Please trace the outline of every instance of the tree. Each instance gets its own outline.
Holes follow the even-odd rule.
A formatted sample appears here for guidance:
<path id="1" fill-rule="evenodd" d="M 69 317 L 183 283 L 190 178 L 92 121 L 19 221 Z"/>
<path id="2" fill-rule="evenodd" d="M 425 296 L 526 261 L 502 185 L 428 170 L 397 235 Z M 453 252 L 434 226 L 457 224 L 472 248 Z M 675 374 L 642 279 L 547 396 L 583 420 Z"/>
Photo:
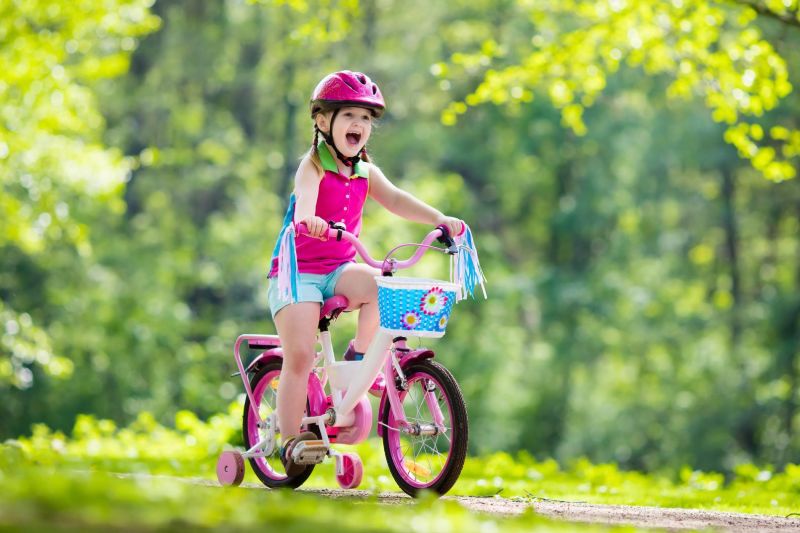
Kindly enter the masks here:
<path id="1" fill-rule="evenodd" d="M 586 134 L 583 113 L 607 87 L 608 77 L 624 65 L 642 69 L 649 76 L 665 75 L 671 80 L 666 90 L 669 97 L 681 99 L 702 98 L 715 121 L 726 124 L 724 138 L 766 178 L 777 181 L 794 177 L 800 152 L 800 130 L 786 118 L 768 116 L 792 90 L 785 61 L 754 23 L 759 17 L 795 27 L 800 26 L 800 13 L 797 0 L 778 1 L 678 0 L 667 2 L 656 0 L 606 0 L 598 2 L 587 0 L 542 3 L 522 0 L 516 3 L 519 12 L 530 19 L 533 49 L 524 53 L 518 62 L 503 64 L 509 47 L 492 39 L 485 41 L 479 53 L 453 55 L 452 63 L 467 70 L 486 69 L 481 84 L 462 101 L 453 102 L 443 113 L 443 122 L 451 124 L 471 106 L 486 102 L 516 105 L 532 101 L 535 94 L 545 94 L 561 112 L 562 123 L 578 135 Z"/>
<path id="2" fill-rule="evenodd" d="M 120 212 L 124 207 L 120 196 L 132 163 L 117 150 L 102 145 L 103 122 L 93 90 L 99 81 L 124 74 L 138 37 L 157 28 L 158 20 L 148 13 L 149 0 L 114 0 L 104 3 L 64 0 L 13 0 L 0 4 L 0 125 L 0 249 L 3 253 L 5 274 L 0 280 L 0 317 L 6 326 L 0 353 L 10 357 L 0 360 L 0 387 L 9 383 L 20 388 L 30 387 L 33 375 L 26 365 L 35 364 L 57 377 L 71 373 L 71 361 L 54 350 L 46 330 L 36 325 L 43 317 L 34 317 L 26 310 L 32 294 L 46 291 L 42 264 L 53 247 L 70 246 L 78 253 L 76 260 L 91 264 L 91 250 L 85 216 L 92 211 Z"/>

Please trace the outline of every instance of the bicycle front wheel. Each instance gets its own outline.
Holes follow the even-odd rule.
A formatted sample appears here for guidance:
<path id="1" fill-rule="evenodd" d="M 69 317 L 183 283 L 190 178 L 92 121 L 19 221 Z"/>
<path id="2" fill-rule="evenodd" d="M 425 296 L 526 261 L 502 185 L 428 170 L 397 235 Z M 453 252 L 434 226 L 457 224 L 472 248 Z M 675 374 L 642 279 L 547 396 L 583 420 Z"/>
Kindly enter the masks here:
<path id="1" fill-rule="evenodd" d="M 400 429 L 387 400 L 380 420 L 384 423 L 383 442 L 385 455 L 393 477 L 402 490 L 413 497 L 423 490 L 430 490 L 442 495 L 450 489 L 459 477 L 466 457 L 468 440 L 468 423 L 466 406 L 460 389 L 454 377 L 443 365 L 430 360 L 411 364 L 405 371 L 408 388 L 399 392 L 406 420 L 422 430 L 417 434 L 405 432 Z M 442 415 L 443 431 L 430 431 L 436 426 L 434 414 L 438 409 Z"/>

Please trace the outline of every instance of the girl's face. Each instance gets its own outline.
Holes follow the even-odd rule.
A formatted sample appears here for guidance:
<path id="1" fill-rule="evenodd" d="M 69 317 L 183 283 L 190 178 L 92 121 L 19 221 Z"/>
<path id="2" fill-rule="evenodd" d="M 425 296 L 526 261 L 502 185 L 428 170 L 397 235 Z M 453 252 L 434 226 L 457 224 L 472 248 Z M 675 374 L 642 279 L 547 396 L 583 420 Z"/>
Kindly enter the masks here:
<path id="1" fill-rule="evenodd" d="M 342 107 L 334 120 L 332 135 L 337 148 L 347 157 L 355 157 L 367 143 L 371 132 L 373 116 L 370 110 L 358 107 Z M 329 132 L 330 122 L 333 112 L 317 115 L 318 125 L 322 131 Z"/>

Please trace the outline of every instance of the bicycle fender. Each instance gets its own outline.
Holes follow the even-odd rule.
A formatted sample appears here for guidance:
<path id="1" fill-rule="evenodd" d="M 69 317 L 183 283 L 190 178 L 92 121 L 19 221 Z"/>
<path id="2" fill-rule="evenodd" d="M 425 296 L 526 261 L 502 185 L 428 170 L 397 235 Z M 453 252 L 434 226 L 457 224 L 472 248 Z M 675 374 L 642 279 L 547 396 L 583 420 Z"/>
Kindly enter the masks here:
<path id="1" fill-rule="evenodd" d="M 433 351 L 429 349 L 411 351 L 400 358 L 400 367 L 404 370 L 417 361 L 434 358 L 435 355 Z M 380 405 L 378 412 L 378 416 L 382 416 L 384 411 L 386 401 L 388 401 L 386 392 L 381 397 Z M 376 429 L 378 436 L 383 437 L 384 429 L 384 425 L 378 424 Z M 394 386 L 394 375 L 391 379 L 386 379 L 386 386 Z"/>
<path id="2" fill-rule="evenodd" d="M 247 366 L 246 373 L 256 372 L 267 363 L 273 360 L 282 360 L 283 357 L 282 352 L 282 348 L 272 348 L 261 353 Z"/>
<path id="3" fill-rule="evenodd" d="M 400 367 L 404 370 L 409 366 L 414 363 L 421 360 L 434 358 L 435 355 L 433 351 L 429 349 L 413 350 L 400 358 Z"/>

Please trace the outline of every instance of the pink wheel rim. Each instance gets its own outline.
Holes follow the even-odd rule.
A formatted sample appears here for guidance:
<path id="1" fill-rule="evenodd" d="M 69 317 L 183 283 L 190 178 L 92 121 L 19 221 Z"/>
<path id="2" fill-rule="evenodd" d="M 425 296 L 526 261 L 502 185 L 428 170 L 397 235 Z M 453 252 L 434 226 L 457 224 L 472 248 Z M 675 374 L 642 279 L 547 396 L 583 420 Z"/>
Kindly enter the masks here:
<path id="1" fill-rule="evenodd" d="M 415 437 L 392 430 L 388 430 L 388 439 L 392 462 L 405 482 L 415 488 L 422 489 L 434 486 L 446 471 L 452 456 L 452 439 L 461 437 L 455 434 L 452 421 L 452 409 L 449 397 L 444 393 L 444 389 L 438 380 L 426 372 L 421 372 L 413 375 L 409 382 L 409 390 L 400 392 L 400 397 L 409 423 L 419 422 L 429 424 L 433 424 L 433 418 L 428 410 L 421 384 L 421 380 L 431 380 L 435 385 L 439 404 L 443 416 L 446 433 L 431 437 L 421 436 Z M 388 425 L 393 428 L 399 427 L 390 409 L 388 420 Z"/>
<path id="2" fill-rule="evenodd" d="M 337 481 L 342 489 L 347 489 L 356 488 L 360 484 L 363 477 L 363 464 L 358 455 L 351 453 L 345 453 L 341 459 L 344 472 L 341 475 L 337 474 Z"/>

